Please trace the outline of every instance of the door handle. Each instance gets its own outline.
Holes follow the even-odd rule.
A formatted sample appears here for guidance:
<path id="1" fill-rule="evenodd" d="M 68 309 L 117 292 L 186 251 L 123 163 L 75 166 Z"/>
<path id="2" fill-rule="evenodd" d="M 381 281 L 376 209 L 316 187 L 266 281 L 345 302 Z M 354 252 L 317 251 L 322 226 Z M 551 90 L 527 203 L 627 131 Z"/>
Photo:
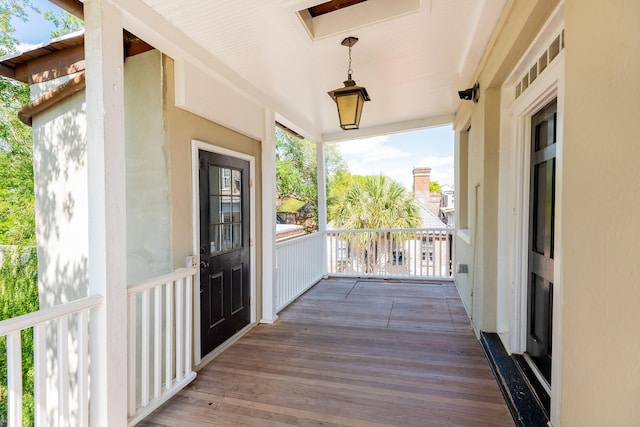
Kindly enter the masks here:
<path id="1" fill-rule="evenodd" d="M 201 261 L 200 266 L 201 269 L 208 269 L 210 265 L 209 263 L 205 261 Z"/>

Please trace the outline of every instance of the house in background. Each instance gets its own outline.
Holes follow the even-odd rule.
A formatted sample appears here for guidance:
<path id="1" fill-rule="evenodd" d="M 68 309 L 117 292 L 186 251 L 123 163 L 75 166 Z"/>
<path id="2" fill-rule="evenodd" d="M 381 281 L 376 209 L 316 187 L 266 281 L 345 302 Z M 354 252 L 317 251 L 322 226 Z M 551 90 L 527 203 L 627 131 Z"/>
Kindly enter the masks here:
<path id="1" fill-rule="evenodd" d="M 311 210 L 312 208 L 310 204 L 293 198 L 286 198 L 276 200 L 276 210 L 278 219 L 282 220 L 284 224 L 300 225 L 304 229 L 313 230 L 317 231 L 317 222 L 311 214 Z"/>
<path id="2" fill-rule="evenodd" d="M 637 361 L 640 345 L 633 332 L 640 319 L 638 222 L 640 182 L 637 107 L 640 89 L 633 83 L 640 72 L 640 5 L 637 1 L 529 0 L 368 1 L 320 15 L 309 0 L 182 3 L 168 0 L 55 0 L 74 12 L 85 10 L 86 35 L 82 46 L 86 86 L 53 107 L 33 113 L 38 241 L 44 299 L 60 311 L 83 306 L 79 321 L 80 350 L 91 357 L 91 366 L 73 365 L 71 370 L 91 370 L 91 382 L 77 381 L 91 401 L 79 401 L 77 414 L 97 425 L 124 425 L 145 415 L 136 411 L 153 401 L 154 392 L 136 390 L 136 375 L 153 350 L 136 342 L 145 324 L 138 315 L 167 302 L 195 301 L 175 311 L 180 317 L 161 317 L 179 335 L 178 368 L 157 371 L 173 386 L 180 387 L 192 379 L 197 368 L 257 322 L 275 322 L 284 264 L 275 244 L 275 120 L 318 143 L 318 159 L 324 158 L 321 144 L 453 123 L 456 135 L 455 228 L 455 282 L 478 336 L 523 359 L 536 378 L 552 426 L 634 425 L 639 417 L 640 374 Z M 343 132 L 338 126 L 334 102 L 325 94 L 343 81 L 347 54 L 340 41 L 356 32 L 361 41 L 352 48 L 354 77 L 362 80 L 371 95 L 358 130 Z M 66 91 L 83 86 L 72 66 L 69 76 L 39 81 L 32 78 L 57 68 L 54 62 L 33 60 L 33 73 L 4 58 L 2 74 L 36 85 L 33 109 L 44 104 L 49 93 L 69 81 Z M 206 292 L 223 289 L 227 275 L 246 285 L 247 300 L 236 295 L 227 309 L 214 303 L 216 292 L 188 294 L 188 280 L 202 281 Z M 320 232 L 310 259 L 324 259 L 325 189 L 319 188 Z M 297 273 L 309 283 L 326 273 L 326 265 L 297 262 Z M 144 293 L 164 273 L 181 277 L 170 293 Z M 227 200 L 222 179 L 228 170 L 242 176 L 241 192 Z M 126 52 L 125 31 L 154 48 L 141 53 Z M 240 313 L 231 325 L 215 329 L 225 311 Z M 53 354 L 67 342 L 41 340 Z M 230 259 L 225 244 L 238 249 L 244 260 Z M 233 215 L 238 199 L 249 211 Z M 457 94 L 472 88 L 464 101 Z"/>
<path id="3" fill-rule="evenodd" d="M 450 186 L 446 184 L 441 186 L 441 196 L 439 212 L 439 219 L 449 227 L 455 227 L 455 190 Z"/>

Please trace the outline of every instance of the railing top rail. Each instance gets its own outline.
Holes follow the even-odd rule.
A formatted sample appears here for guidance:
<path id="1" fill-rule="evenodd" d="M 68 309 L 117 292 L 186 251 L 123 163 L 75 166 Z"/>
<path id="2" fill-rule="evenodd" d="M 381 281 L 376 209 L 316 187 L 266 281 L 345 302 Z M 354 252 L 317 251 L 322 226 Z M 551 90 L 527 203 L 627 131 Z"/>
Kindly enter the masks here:
<path id="1" fill-rule="evenodd" d="M 373 229 L 337 229 L 327 230 L 327 234 L 353 233 L 370 232 L 431 232 L 452 232 L 456 230 L 455 228 L 451 227 L 444 227 L 442 228 L 395 228 Z"/>
<path id="2" fill-rule="evenodd" d="M 92 296 L 47 308 L 6 320 L 0 322 L 0 336 L 4 336 L 16 332 L 72 314 L 97 307 L 102 305 L 103 297 L 99 295 L 92 295 Z"/>
<path id="3" fill-rule="evenodd" d="M 131 295 L 149 289 L 153 288 L 174 280 L 178 280 L 198 273 L 198 269 L 192 268 L 180 268 L 173 272 L 169 273 L 144 281 L 134 284 L 128 286 L 127 291 L 128 295 Z"/>
<path id="4" fill-rule="evenodd" d="M 284 247 L 303 242 L 307 240 L 311 240 L 315 238 L 323 236 L 323 232 L 317 232 L 299 237 L 298 237 L 279 242 L 276 243 L 276 247 L 279 248 Z"/>

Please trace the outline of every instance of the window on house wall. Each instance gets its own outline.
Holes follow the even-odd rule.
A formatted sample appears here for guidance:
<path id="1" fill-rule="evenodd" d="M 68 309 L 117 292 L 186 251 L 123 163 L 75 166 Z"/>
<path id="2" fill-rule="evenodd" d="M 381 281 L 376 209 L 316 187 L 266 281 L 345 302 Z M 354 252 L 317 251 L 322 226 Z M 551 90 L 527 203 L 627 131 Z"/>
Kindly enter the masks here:
<path id="1" fill-rule="evenodd" d="M 231 170 L 229 169 L 221 169 L 222 181 L 222 188 L 220 188 L 224 191 L 229 191 L 231 188 Z"/>
<path id="2" fill-rule="evenodd" d="M 432 265 L 434 257 L 434 245 L 433 236 L 423 237 L 421 244 L 421 255 L 422 261 Z"/>

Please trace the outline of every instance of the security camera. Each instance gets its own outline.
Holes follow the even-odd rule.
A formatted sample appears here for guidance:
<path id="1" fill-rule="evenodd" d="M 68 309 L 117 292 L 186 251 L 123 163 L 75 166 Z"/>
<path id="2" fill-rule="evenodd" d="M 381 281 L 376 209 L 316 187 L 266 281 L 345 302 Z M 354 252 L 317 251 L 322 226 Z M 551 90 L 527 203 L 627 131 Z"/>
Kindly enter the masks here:
<path id="1" fill-rule="evenodd" d="M 465 90 L 459 91 L 458 92 L 459 96 L 461 100 L 471 100 L 475 103 L 477 103 L 479 99 L 479 83 L 477 83 L 471 88 L 469 88 Z"/>

